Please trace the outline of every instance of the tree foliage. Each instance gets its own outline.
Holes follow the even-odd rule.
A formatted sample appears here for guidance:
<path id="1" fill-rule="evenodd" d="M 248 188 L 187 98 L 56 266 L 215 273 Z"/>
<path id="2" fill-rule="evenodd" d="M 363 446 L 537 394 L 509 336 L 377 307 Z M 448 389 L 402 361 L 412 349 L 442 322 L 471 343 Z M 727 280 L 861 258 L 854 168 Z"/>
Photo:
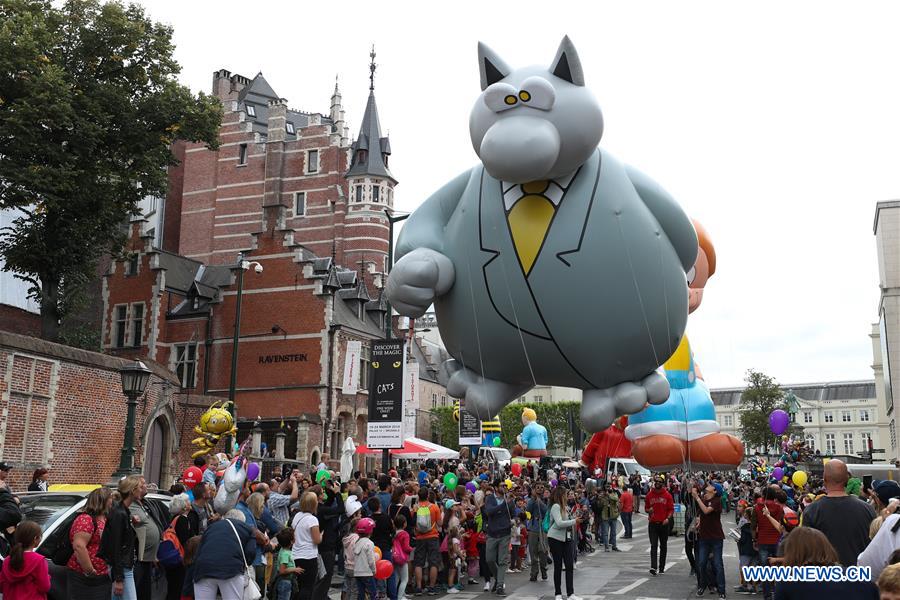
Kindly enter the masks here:
<path id="1" fill-rule="evenodd" d="M 523 429 L 521 418 L 523 408 L 531 408 L 536 411 L 539 423 L 547 428 L 549 449 L 571 454 L 576 450 L 572 430 L 581 430 L 580 411 L 580 403 L 574 402 L 544 403 L 522 403 L 516 402 L 503 408 L 499 415 L 502 430 L 501 441 L 503 447 L 510 448 L 517 443 L 516 438 Z M 431 409 L 433 418 L 432 427 L 433 441 L 456 450 L 459 450 L 458 437 L 458 423 L 453 420 L 453 407 L 440 407 Z"/>
<path id="2" fill-rule="evenodd" d="M 769 415 L 776 409 L 786 410 L 785 396 L 783 391 L 775 379 L 761 372 L 749 369 L 745 378 L 747 386 L 741 394 L 740 409 L 740 434 L 743 441 L 751 447 L 764 447 L 768 453 L 770 447 L 777 447 L 776 437 L 771 431 L 769 424 Z M 794 425 L 792 431 L 803 431 Z"/>
<path id="3" fill-rule="evenodd" d="M 48 0 L 0 0 L 0 208 L 20 211 L 9 229 L 0 232 L 0 253 L 8 270 L 31 285 L 29 295 L 40 303 L 43 336 L 56 339 L 60 319 L 75 306 L 84 283 L 94 277 L 99 257 L 119 251 L 125 238 L 127 218 L 146 195 L 165 197 L 168 166 L 176 163 L 169 146 L 177 139 L 201 142 L 216 148 L 223 109 L 214 97 L 193 94 L 175 79 L 181 69 L 173 57 L 172 28 L 150 21 L 141 6 L 94 0 L 69 0 L 56 6 Z"/>

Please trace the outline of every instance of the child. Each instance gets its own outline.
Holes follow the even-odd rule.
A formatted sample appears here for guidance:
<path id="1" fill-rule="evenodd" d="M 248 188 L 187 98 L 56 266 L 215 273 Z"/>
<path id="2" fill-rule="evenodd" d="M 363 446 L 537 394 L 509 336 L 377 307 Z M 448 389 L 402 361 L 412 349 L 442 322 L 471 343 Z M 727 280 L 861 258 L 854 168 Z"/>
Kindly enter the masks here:
<path id="1" fill-rule="evenodd" d="M 463 536 L 463 542 L 467 560 L 469 584 L 477 584 L 478 580 L 476 578 L 479 573 L 479 556 L 478 543 L 479 535 L 476 529 L 474 516 L 467 521 L 465 530 Z M 460 582 L 464 578 L 460 575 Z"/>
<path id="2" fill-rule="evenodd" d="M 758 553 L 753 546 L 752 532 L 753 528 L 751 521 L 753 509 L 749 507 L 746 507 L 738 523 L 738 528 L 740 533 L 740 537 L 737 541 L 739 556 L 739 563 L 740 575 L 739 580 L 742 584 L 734 589 L 737 593 L 752 594 L 757 594 L 757 582 L 750 583 L 746 581 L 743 576 L 743 567 L 752 565 L 756 560 Z"/>
<path id="3" fill-rule="evenodd" d="M 193 576 L 194 572 L 194 561 L 202 540 L 202 536 L 198 535 L 188 539 L 184 547 L 184 557 L 183 561 L 186 571 L 185 570 L 184 584 L 181 593 L 181 600 L 190 600 L 194 598 Z"/>
<path id="4" fill-rule="evenodd" d="M 341 600 L 349 600 L 352 593 L 351 585 L 355 583 L 354 574 L 353 570 L 355 561 L 355 556 L 353 551 L 356 543 L 359 539 L 359 535 L 356 532 L 356 526 L 360 520 L 359 511 L 355 511 L 350 521 L 348 533 L 342 538 L 342 544 L 344 549 L 345 565 L 345 573 L 341 595 Z"/>
<path id="5" fill-rule="evenodd" d="M 277 571 L 275 577 L 275 584 L 276 600 L 291 600 L 292 595 L 296 586 L 296 581 L 295 574 L 299 575 L 305 571 L 299 567 L 294 567 L 295 563 L 291 556 L 291 552 L 294 539 L 294 529 L 290 527 L 286 527 L 280 530 L 276 536 L 279 547 L 275 567 Z"/>
<path id="6" fill-rule="evenodd" d="M 394 520 L 396 532 L 393 542 L 392 549 L 392 558 L 398 578 L 397 599 L 404 600 L 406 588 L 408 581 L 409 571 L 408 564 L 410 555 L 412 551 L 409 534 L 405 529 L 407 522 L 405 516 L 398 513 Z"/>
<path id="7" fill-rule="evenodd" d="M 877 581 L 881 600 L 900 600 L 900 566 L 896 565 L 890 565 L 882 571 Z"/>
<path id="8" fill-rule="evenodd" d="M 0 570 L 0 593 L 6 599 L 26 598 L 31 599 L 46 598 L 50 588 L 50 578 L 47 560 L 42 556 L 34 552 L 42 537 L 41 527 L 33 521 L 22 521 L 16 528 L 9 557 L 4 561 Z"/>
<path id="9" fill-rule="evenodd" d="M 369 537 L 375 529 L 375 522 L 367 517 L 359 520 L 356 526 L 356 532 L 359 537 L 353 548 L 354 561 L 353 566 L 353 573 L 357 586 L 358 600 L 365 600 L 366 592 L 370 593 L 370 598 L 374 600 L 377 594 L 374 576 L 376 568 L 376 559 L 373 542 Z"/>
<path id="10" fill-rule="evenodd" d="M 508 573 L 517 573 L 521 572 L 521 564 L 522 559 L 521 552 L 521 548 L 522 528 L 521 520 L 518 516 L 514 521 L 511 531 L 511 543 L 510 566 Z"/>
<path id="11" fill-rule="evenodd" d="M 465 558 L 465 553 L 461 546 L 458 527 L 452 526 L 449 530 L 447 537 L 447 547 L 449 567 L 448 574 L 448 594 L 454 594 L 464 589 L 462 583 L 456 584 L 456 578 L 458 573 L 461 581 L 464 576 L 460 568 Z"/>

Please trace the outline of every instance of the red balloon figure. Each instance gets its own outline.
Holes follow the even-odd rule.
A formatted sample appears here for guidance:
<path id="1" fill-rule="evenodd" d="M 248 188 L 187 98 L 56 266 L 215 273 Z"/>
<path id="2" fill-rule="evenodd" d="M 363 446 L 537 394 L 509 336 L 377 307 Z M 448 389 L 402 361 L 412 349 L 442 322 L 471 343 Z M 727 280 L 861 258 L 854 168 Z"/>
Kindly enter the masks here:
<path id="1" fill-rule="evenodd" d="M 609 458 L 621 458 L 630 457 L 632 452 L 631 442 L 625 436 L 624 431 L 628 424 L 628 416 L 621 416 L 609 428 L 593 435 L 583 450 L 580 462 L 587 467 L 592 475 L 597 468 L 604 470 Z"/>

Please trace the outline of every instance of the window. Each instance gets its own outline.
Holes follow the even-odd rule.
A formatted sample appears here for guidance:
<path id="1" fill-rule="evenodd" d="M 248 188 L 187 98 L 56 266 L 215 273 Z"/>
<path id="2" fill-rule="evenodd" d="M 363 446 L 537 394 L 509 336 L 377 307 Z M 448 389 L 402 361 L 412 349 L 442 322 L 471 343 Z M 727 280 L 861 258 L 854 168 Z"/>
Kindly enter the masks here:
<path id="1" fill-rule="evenodd" d="M 723 415 L 723 426 L 728 427 L 733 427 L 733 416 L 731 415 Z"/>
<path id="2" fill-rule="evenodd" d="M 295 130 L 294 125 L 292 122 L 287 122 L 286 125 L 286 132 L 289 134 L 295 134 Z"/>
<path id="3" fill-rule="evenodd" d="M 125 276 L 128 277 L 137 275 L 139 266 L 138 255 L 137 253 L 132 253 L 126 258 L 125 265 Z"/>
<path id="4" fill-rule="evenodd" d="M 836 447 L 835 434 L 829 433 L 825 435 L 825 450 L 827 454 L 836 454 Z"/>
<path id="5" fill-rule="evenodd" d="M 834 414 L 831 412 L 825 412 L 824 417 L 825 424 L 826 423 L 833 423 L 834 421 Z"/>
<path id="6" fill-rule="evenodd" d="M 362 185 L 358 185 L 356 186 L 355 187 L 355 202 L 359 203 L 363 201 L 363 187 Z"/>
<path id="7" fill-rule="evenodd" d="M 361 349 L 359 363 L 359 377 L 360 381 L 359 386 L 359 390 L 368 390 L 369 365 L 371 357 L 371 352 L 370 347 L 364 345 Z"/>
<path id="8" fill-rule="evenodd" d="M 243 165 L 247 164 L 247 144 L 240 144 L 239 149 L 238 165 Z"/>
<path id="9" fill-rule="evenodd" d="M 853 433 L 843 433 L 843 445 L 845 454 L 850 455 L 854 453 L 853 442 Z"/>
<path id="10" fill-rule="evenodd" d="M 812 423 L 813 419 L 812 418 L 812 412 L 810 411 L 803 411 L 803 422 L 809 424 L 807 423 Z"/>
<path id="11" fill-rule="evenodd" d="M 137 347 L 141 345 L 144 313 L 144 306 L 142 303 L 132 304 L 132 315 L 131 313 L 132 330 L 131 345 Z"/>
<path id="12" fill-rule="evenodd" d="M 847 410 L 845 410 L 841 412 L 841 421 L 845 423 L 851 422 L 852 418 L 851 417 L 851 411 Z"/>
<path id="13" fill-rule="evenodd" d="M 114 341 L 113 346 L 117 348 L 121 348 L 125 346 L 127 333 L 127 305 L 119 305 L 115 307 L 115 318 Z"/>
<path id="14" fill-rule="evenodd" d="M 863 409 L 859 410 L 859 420 L 862 422 L 869 422 L 870 420 L 869 410 L 867 409 Z"/>
<path id="15" fill-rule="evenodd" d="M 380 187 L 376 185 L 372 187 L 372 202 L 379 202 L 380 200 Z"/>
<path id="16" fill-rule="evenodd" d="M 441 395 L 441 406 L 446 406 L 447 402 L 447 396 L 445 395 Z"/>
<path id="17" fill-rule="evenodd" d="M 892 450 L 897 448 L 897 439 L 895 425 L 895 419 L 891 419 L 889 427 L 890 441 Z"/>
<path id="18" fill-rule="evenodd" d="M 437 395 L 438 394 L 434 393 L 432 395 L 432 408 L 436 408 L 437 406 Z"/>
<path id="19" fill-rule="evenodd" d="M 249 104 L 247 104 L 246 106 L 245 104 L 246 114 L 251 117 L 256 117 L 256 111 L 254 106 Z"/>
<path id="20" fill-rule="evenodd" d="M 182 388 L 192 388 L 196 386 L 197 347 L 196 343 L 175 345 L 175 371 L 179 379 Z"/>
<path id="21" fill-rule="evenodd" d="M 811 434 L 806 434 L 805 438 L 806 446 L 810 452 L 815 452 L 815 437 Z"/>
<path id="22" fill-rule="evenodd" d="M 860 434 L 863 446 L 862 451 L 869 452 L 870 448 L 874 448 L 873 438 L 871 432 L 863 432 Z"/>
<path id="23" fill-rule="evenodd" d="M 306 192 L 294 192 L 294 216 L 305 216 L 306 200 Z"/>
<path id="24" fill-rule="evenodd" d="M 317 173 L 319 170 L 319 161 L 318 150 L 308 150 L 307 169 L 307 173 Z"/>

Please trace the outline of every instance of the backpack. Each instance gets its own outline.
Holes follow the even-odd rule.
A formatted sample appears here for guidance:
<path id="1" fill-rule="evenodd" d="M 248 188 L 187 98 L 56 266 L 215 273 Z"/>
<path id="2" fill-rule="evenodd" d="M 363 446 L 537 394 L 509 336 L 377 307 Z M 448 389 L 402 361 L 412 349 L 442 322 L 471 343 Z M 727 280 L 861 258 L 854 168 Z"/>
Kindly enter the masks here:
<path id="1" fill-rule="evenodd" d="M 51 559 L 54 564 L 60 566 L 66 566 L 74 552 L 74 550 L 71 539 L 71 529 L 74 524 L 74 518 L 63 531 L 56 548 L 53 553 Z M 93 530 L 91 536 L 96 530 L 96 520 L 92 516 Z M 84 513 L 79 513 L 76 518 L 82 514 Z"/>
<path id="2" fill-rule="evenodd" d="M 394 564 L 400 566 L 404 565 L 409 561 L 409 557 L 404 550 L 400 541 L 401 536 L 399 531 L 394 539 L 392 547 L 392 557 Z"/>
<path id="3" fill-rule="evenodd" d="M 549 532 L 552 524 L 551 521 L 551 512 L 549 508 L 546 511 L 542 524 L 542 531 L 545 533 Z"/>
<path id="4" fill-rule="evenodd" d="M 165 567 L 176 567 L 183 565 L 184 554 L 184 550 L 180 541 L 175 531 L 175 524 L 178 518 L 177 516 L 171 523 L 167 529 L 163 532 L 157 554 L 157 560 Z"/>
<path id="5" fill-rule="evenodd" d="M 418 534 L 427 534 L 431 532 L 434 527 L 430 507 L 431 509 L 431 504 L 425 506 L 419 505 L 416 511 L 416 522 L 415 529 Z"/>

